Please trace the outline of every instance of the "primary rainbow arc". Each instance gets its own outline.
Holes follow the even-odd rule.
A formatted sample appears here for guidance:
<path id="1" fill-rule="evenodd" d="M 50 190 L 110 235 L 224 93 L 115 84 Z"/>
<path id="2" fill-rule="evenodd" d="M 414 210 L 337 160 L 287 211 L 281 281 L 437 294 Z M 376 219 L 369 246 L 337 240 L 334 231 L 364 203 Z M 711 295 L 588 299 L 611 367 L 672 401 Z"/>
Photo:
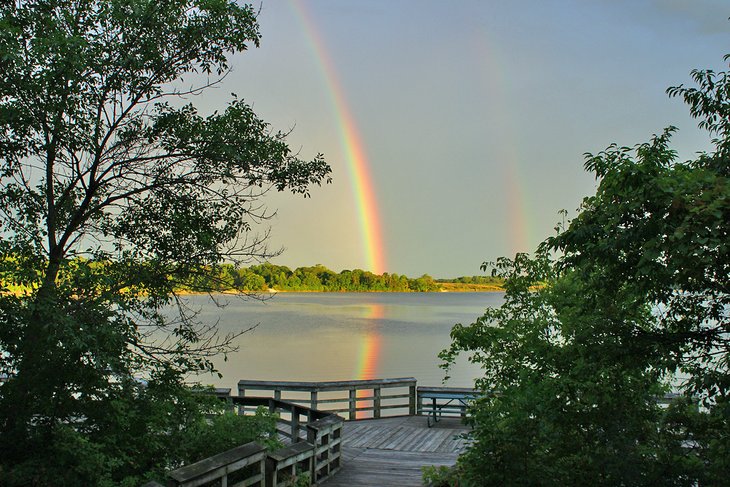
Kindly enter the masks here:
<path id="1" fill-rule="evenodd" d="M 351 182 L 356 201 L 359 225 L 362 238 L 364 257 L 369 271 L 379 275 L 386 271 L 386 262 L 375 189 L 370 175 L 368 158 L 354 118 L 348 104 L 332 60 L 328 53 L 324 42 L 301 0 L 290 0 L 294 11 L 301 20 L 302 25 L 315 59 L 321 70 L 330 95 L 337 120 L 339 138 L 343 147 L 351 178 Z"/>

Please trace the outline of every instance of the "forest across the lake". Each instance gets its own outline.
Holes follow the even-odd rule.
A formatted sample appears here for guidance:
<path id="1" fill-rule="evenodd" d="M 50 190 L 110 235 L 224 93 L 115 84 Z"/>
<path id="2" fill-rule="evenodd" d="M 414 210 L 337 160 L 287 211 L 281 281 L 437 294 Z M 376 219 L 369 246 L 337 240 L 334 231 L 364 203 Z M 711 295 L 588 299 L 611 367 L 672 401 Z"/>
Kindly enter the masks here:
<path id="1" fill-rule="evenodd" d="M 504 290 L 502 278 L 489 276 L 464 276 L 448 279 L 437 279 L 427 274 L 414 278 L 394 273 L 375 274 L 361 269 L 345 270 L 335 272 L 322 265 L 292 268 L 267 262 L 249 267 L 240 267 L 227 263 L 214 266 L 203 266 L 190 269 L 182 279 L 168 276 L 169 284 L 177 293 L 238 292 L 250 293 L 273 292 L 491 292 Z M 117 272 L 115 268 L 122 264 L 104 260 L 90 262 L 81 257 L 66 262 L 58 276 L 62 282 L 73 275 L 74 270 L 83 264 L 89 272 L 96 275 L 112 277 Z M 0 269 L 0 291 L 16 294 L 27 294 L 33 289 L 33 285 L 8 278 L 7 273 Z M 154 262 L 146 262 L 140 268 L 166 267 Z M 8 263 L 14 261 L 16 257 L 5 257 Z"/>
<path id="2" fill-rule="evenodd" d="M 224 264 L 211 268 L 207 268 L 179 287 L 181 291 L 195 292 L 200 289 L 213 289 L 221 292 L 234 291 L 265 292 L 269 291 L 310 292 L 481 292 L 503 291 L 503 281 L 500 277 L 482 276 L 466 276 L 450 279 L 436 279 L 426 274 L 416 278 L 411 278 L 404 275 L 385 273 L 379 275 L 368 271 L 358 269 L 335 272 L 322 265 L 307 267 L 299 267 L 293 270 L 286 266 L 264 263 L 259 265 L 237 268 L 230 264 Z"/>

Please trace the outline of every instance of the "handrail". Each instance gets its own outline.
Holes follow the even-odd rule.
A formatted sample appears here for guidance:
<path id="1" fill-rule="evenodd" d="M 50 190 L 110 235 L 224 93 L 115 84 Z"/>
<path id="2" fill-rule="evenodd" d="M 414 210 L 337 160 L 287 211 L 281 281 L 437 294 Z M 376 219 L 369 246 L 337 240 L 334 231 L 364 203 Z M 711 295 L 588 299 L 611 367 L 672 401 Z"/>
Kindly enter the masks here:
<path id="1" fill-rule="evenodd" d="M 285 429 L 276 428 L 280 434 L 288 438 L 293 442 L 297 442 L 306 439 L 301 435 L 305 430 L 302 428 L 307 424 L 334 415 L 331 413 L 317 410 L 291 402 L 279 400 L 269 397 L 251 397 L 232 396 L 227 398 L 229 402 L 238 407 L 240 412 L 249 411 L 262 406 L 268 408 L 270 412 L 279 414 L 278 420 L 279 426 L 285 426 Z"/>
<path id="2" fill-rule="evenodd" d="M 255 442 L 251 442 L 172 471 L 167 474 L 170 479 L 169 485 L 177 487 L 190 487 L 202 485 L 219 479 L 226 486 L 229 474 L 240 472 L 249 466 L 253 467 L 243 480 L 243 485 L 263 485 L 265 481 L 265 461 L 266 453 L 264 447 Z"/>
<path id="3" fill-rule="evenodd" d="M 305 405 L 312 409 L 334 413 L 346 413 L 349 420 L 360 419 L 367 417 L 379 418 L 383 416 L 408 415 L 417 415 L 416 400 L 416 379 L 412 377 L 404 378 L 314 382 L 304 381 L 279 381 L 239 380 L 238 385 L 238 397 L 245 397 L 248 391 L 268 391 L 275 399 Z M 295 397 L 297 392 L 309 392 L 309 398 Z M 401 391 L 392 392 L 391 389 L 401 389 Z M 321 393 L 328 395 L 322 398 Z"/>
<path id="4" fill-rule="evenodd" d="M 282 476 L 291 478 L 302 472 L 307 474 L 310 483 L 323 481 L 338 471 L 341 466 L 341 453 L 340 449 L 343 418 L 331 413 L 316 410 L 300 405 L 267 397 L 241 397 L 216 394 L 222 399 L 243 410 L 265 406 L 273 413 L 288 415 L 289 419 L 280 418 L 278 422 L 286 426 L 285 430 L 277 429 L 279 433 L 291 439 L 291 444 L 273 452 L 266 452 L 265 448 L 254 442 L 248 443 L 189 465 L 168 472 L 168 486 L 173 487 L 194 487 L 218 480 L 223 485 L 228 485 L 229 481 L 241 486 L 284 486 L 286 480 Z"/>

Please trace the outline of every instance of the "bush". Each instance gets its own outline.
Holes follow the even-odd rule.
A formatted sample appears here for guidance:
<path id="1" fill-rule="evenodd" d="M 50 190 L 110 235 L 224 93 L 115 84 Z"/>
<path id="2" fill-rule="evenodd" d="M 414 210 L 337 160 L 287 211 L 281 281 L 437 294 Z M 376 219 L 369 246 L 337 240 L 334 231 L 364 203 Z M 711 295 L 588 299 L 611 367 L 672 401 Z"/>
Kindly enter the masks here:
<path id="1" fill-rule="evenodd" d="M 185 464 L 192 463 L 243 444 L 256 441 L 270 449 L 280 448 L 281 444 L 276 437 L 276 423 L 278 415 L 271 413 L 264 407 L 259 407 L 254 415 L 239 415 L 232 411 L 227 411 L 222 414 L 200 419 L 184 431 L 181 440 L 185 445 L 181 455 Z"/>

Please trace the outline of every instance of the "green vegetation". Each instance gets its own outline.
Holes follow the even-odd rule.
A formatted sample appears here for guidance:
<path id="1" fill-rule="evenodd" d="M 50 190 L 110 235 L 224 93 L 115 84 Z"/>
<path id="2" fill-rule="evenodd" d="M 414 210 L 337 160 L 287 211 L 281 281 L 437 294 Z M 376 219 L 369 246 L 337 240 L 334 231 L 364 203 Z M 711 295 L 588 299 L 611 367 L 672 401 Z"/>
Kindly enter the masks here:
<path id="1" fill-rule="evenodd" d="M 485 370 L 475 385 L 485 393 L 471 408 L 474 444 L 459 458 L 457 469 L 439 474 L 450 484 L 458 473 L 458 485 L 620 485 L 643 486 L 670 485 L 727 485 L 730 468 L 730 244 L 730 78 L 727 73 L 693 71 L 696 88 L 672 87 L 668 94 L 685 98 L 692 114 L 713 137 L 714 152 L 700 154 L 694 161 L 678 162 L 669 144 L 674 127 L 632 149 L 613 145 L 597 155 L 587 155 L 586 166 L 600 181 L 595 195 L 585 199 L 578 216 L 541 245 L 533 257 L 524 254 L 483 265 L 505 279 L 505 303 L 500 308 L 490 309 L 473 324 L 453 327 L 451 347 L 440 354 L 447 368 L 463 352 Z M 667 408 L 656 403 L 670 389 L 681 393 Z"/>
<path id="2" fill-rule="evenodd" d="M 308 292 L 435 292 L 446 289 L 455 291 L 500 290 L 503 280 L 499 278 L 480 276 L 459 278 L 451 280 L 444 279 L 434 280 L 430 275 L 424 275 L 418 278 L 409 278 L 402 275 L 385 273 L 380 275 L 358 269 L 346 270 L 336 273 L 321 265 L 292 269 L 283 266 L 266 263 L 245 268 L 237 268 L 231 264 L 223 264 L 203 269 L 186 282 L 176 285 L 180 291 L 195 292 L 201 290 L 206 291 L 211 289 L 221 292 L 232 291 L 253 292 L 262 292 L 272 289 L 279 291 Z"/>
<path id="3" fill-rule="evenodd" d="M 458 470 L 456 467 L 442 466 L 422 466 L 422 476 L 424 484 L 430 487 L 457 487 L 461 485 Z"/>
<path id="4" fill-rule="evenodd" d="M 180 431 L 181 438 L 177 445 L 180 450 L 176 457 L 182 459 L 182 464 L 190 464 L 249 442 L 255 441 L 271 450 L 281 449 L 282 443 L 277 439 L 276 428 L 277 416 L 269 412 L 267 408 L 259 407 L 254 415 L 239 415 L 231 410 L 224 410 L 224 404 L 217 401 L 216 408 L 209 411 L 209 418 L 197 417 Z"/>
<path id="5" fill-rule="evenodd" d="M 283 133 L 275 132 L 235 95 L 222 110 L 202 115 L 189 100 L 218 82 L 228 69 L 227 57 L 260 42 L 255 8 L 223 0 L 89 0 L 21 0 L 3 3 L 0 12 L 0 371 L 0 484 L 6 486 L 139 485 L 144 479 L 210 452 L 192 448 L 211 444 L 216 429 L 241 431 L 234 441 L 270 436 L 270 418 L 247 419 L 222 416 L 209 427 L 204 415 L 212 406 L 187 388 L 183 379 L 193 374 L 214 372 L 210 356 L 229 351 L 234 336 L 218 336 L 213 325 L 200 322 L 176 292 L 175 283 L 192 282 L 201 271 L 229 261 L 239 266 L 273 257 L 252 229 L 268 215 L 259 198 L 269 191 L 287 191 L 306 196 L 312 186 L 329 182 L 330 166 L 319 156 L 305 162 L 290 151 Z M 161 312 L 177 305 L 177 313 Z"/>
<path id="6" fill-rule="evenodd" d="M 437 292 L 441 291 L 458 292 L 475 292 L 502 291 L 504 281 L 501 277 L 483 276 L 468 276 L 451 279 L 433 279 L 429 274 L 414 279 L 403 275 L 385 273 L 381 275 L 358 269 L 346 270 L 336 273 L 321 265 L 292 269 L 288 267 L 266 263 L 247 267 L 238 267 L 233 264 L 222 264 L 211 266 L 204 266 L 189 274 L 183 282 L 173 281 L 173 276 L 169 277 L 170 285 L 177 294 L 207 292 L 258 294 L 271 290 L 293 292 Z M 0 267 L 0 284 L 5 291 L 18 294 L 30 293 L 31 288 L 12 283 L 12 275 L 6 275 Z M 77 257 L 78 263 L 68 263 L 68 268 L 75 268 L 82 264 L 100 273 L 112 263 L 91 261 Z M 128 288 L 121 292 L 132 292 Z M 58 277 L 65 280 L 64 274 Z"/>
<path id="7" fill-rule="evenodd" d="M 437 281 L 441 288 L 446 291 L 502 291 L 504 290 L 504 279 L 497 276 L 464 276 L 454 279 L 438 279 Z"/>

